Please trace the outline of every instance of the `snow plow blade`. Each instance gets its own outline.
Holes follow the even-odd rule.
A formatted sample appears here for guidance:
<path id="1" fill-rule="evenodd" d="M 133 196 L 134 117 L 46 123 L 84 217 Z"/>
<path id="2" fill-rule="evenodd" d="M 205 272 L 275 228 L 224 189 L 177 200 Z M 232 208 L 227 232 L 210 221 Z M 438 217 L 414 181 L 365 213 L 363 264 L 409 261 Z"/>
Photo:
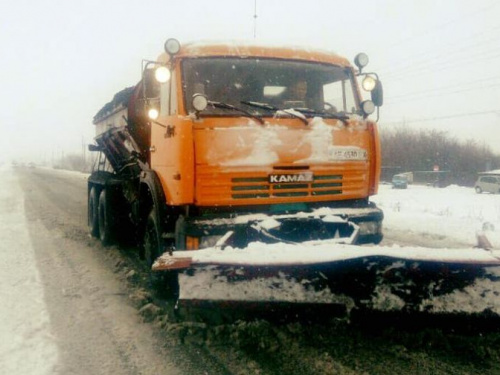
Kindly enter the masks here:
<path id="1" fill-rule="evenodd" d="M 160 256 L 152 267 L 154 271 L 179 271 L 180 300 L 244 301 L 251 302 L 279 301 L 295 303 L 320 303 L 373 306 L 377 304 L 381 293 L 390 292 L 400 307 L 416 306 L 428 298 L 450 293 L 472 284 L 478 279 L 488 277 L 492 268 L 494 277 L 500 280 L 500 251 L 480 248 L 436 249 L 416 247 L 382 246 L 365 246 L 342 244 L 329 241 L 313 241 L 296 244 L 273 243 L 269 244 L 255 242 L 242 249 L 236 248 L 211 248 L 194 251 L 178 251 Z M 489 243 L 484 236 L 478 236 L 478 243 Z"/>

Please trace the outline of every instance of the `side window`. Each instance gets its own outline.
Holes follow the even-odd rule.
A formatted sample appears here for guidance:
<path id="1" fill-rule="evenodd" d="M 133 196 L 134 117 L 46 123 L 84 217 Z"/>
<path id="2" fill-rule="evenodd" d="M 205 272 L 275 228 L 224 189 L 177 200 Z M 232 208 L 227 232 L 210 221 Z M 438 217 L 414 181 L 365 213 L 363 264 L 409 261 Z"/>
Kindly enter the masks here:
<path id="1" fill-rule="evenodd" d="M 323 85 L 323 100 L 326 104 L 324 109 L 331 109 L 330 106 L 334 106 L 333 110 L 337 111 L 353 113 L 356 112 L 356 105 L 354 101 L 354 97 L 351 80 L 342 80 L 329 83 Z"/>

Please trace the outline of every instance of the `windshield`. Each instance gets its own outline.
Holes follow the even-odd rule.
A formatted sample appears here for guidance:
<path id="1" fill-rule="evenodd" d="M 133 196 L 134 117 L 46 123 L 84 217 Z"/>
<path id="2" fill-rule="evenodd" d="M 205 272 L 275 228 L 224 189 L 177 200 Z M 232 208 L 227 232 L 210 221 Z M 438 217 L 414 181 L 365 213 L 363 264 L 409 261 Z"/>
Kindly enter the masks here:
<path id="1" fill-rule="evenodd" d="M 228 58 L 194 58 L 184 60 L 182 64 L 184 98 L 188 112 L 195 112 L 190 101 L 195 92 L 206 95 L 209 101 L 224 103 L 243 108 L 254 115 L 263 116 L 273 116 L 276 109 L 307 109 L 318 112 L 350 114 L 359 114 L 359 107 L 353 88 L 353 77 L 350 69 L 333 65 L 285 60 L 249 58 Z M 202 113 L 221 115 L 235 115 L 230 109 L 210 106 Z M 266 105 L 251 105 L 256 103 Z"/>
<path id="2" fill-rule="evenodd" d="M 407 178 L 404 176 L 394 176 L 393 179 L 394 182 L 406 182 Z"/>

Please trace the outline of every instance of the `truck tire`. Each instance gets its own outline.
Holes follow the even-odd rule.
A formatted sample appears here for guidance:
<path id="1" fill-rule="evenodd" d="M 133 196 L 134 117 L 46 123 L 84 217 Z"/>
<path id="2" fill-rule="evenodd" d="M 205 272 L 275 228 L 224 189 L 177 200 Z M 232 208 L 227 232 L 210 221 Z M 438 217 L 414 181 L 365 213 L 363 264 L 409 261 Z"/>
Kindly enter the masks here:
<path id="1" fill-rule="evenodd" d="M 177 271 L 153 272 L 151 268 L 154 262 L 164 251 L 163 244 L 161 237 L 161 229 L 157 219 L 156 210 L 153 208 L 148 216 L 146 223 L 146 227 L 143 240 L 144 254 L 146 264 L 149 270 L 151 285 L 160 296 L 167 299 L 176 301 L 179 296 L 179 288 L 178 275 Z"/>
<path id="2" fill-rule="evenodd" d="M 104 188 L 99 195 L 98 210 L 98 216 L 99 236 L 101 243 L 105 246 L 111 244 L 112 240 L 112 221 L 113 219 L 112 214 L 112 210 L 106 196 L 106 191 Z"/>
<path id="3" fill-rule="evenodd" d="M 91 187 L 88 198 L 88 224 L 90 235 L 98 239 L 99 235 L 98 212 L 98 202 L 97 191 L 95 187 Z"/>
<path id="4" fill-rule="evenodd" d="M 160 240 L 160 230 L 159 226 L 157 222 L 156 213 L 154 207 L 149 214 L 146 222 L 146 226 L 143 243 L 144 247 L 144 255 L 146 262 L 147 266 L 150 268 L 153 264 L 155 260 L 160 254 Z"/>

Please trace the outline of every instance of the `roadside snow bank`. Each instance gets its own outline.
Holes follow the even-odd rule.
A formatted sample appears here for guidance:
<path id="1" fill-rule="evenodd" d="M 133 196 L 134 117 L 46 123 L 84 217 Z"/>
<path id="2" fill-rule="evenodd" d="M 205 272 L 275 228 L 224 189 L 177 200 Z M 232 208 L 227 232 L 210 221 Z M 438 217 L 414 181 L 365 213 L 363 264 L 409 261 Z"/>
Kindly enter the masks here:
<path id="1" fill-rule="evenodd" d="M 392 189 L 390 185 L 380 185 L 379 194 L 371 198 L 384 212 L 384 227 L 390 230 L 408 231 L 417 234 L 427 234 L 440 236 L 472 246 L 476 245 L 476 232 L 485 230 L 489 239 L 497 249 L 500 249 L 500 195 L 484 194 L 476 194 L 473 188 L 460 187 L 452 185 L 446 188 L 434 188 L 425 186 L 409 185 L 407 189 Z"/>
<path id="2" fill-rule="evenodd" d="M 33 249 L 28 234 L 27 225 L 24 215 L 24 204 L 21 190 L 11 168 L 3 166 L 0 170 L 0 178 L 2 185 L 0 192 L 0 251 L 2 255 L 2 261 L 0 265 L 0 272 L 2 279 L 0 286 L 0 299 L 2 303 L 0 310 L 0 338 L 0 372 L 7 374 L 25 375 L 36 375 L 53 374 L 58 357 L 57 347 L 50 332 L 50 320 L 44 300 L 44 292 L 35 262 Z"/>
<path id="3" fill-rule="evenodd" d="M 425 186 L 409 185 L 407 189 L 392 189 L 390 185 L 380 185 L 379 194 L 372 199 L 384 212 L 384 227 L 387 231 L 396 230 L 423 236 L 439 236 L 444 242 L 461 243 L 472 247 L 476 245 L 476 233 L 483 231 L 495 249 L 500 250 L 500 196 L 492 194 L 478 194 L 471 188 L 461 187 L 452 185 L 446 188 L 434 188 Z M 478 280 L 473 284 L 449 294 L 433 298 L 432 300 L 424 301 L 423 305 L 430 304 L 433 312 L 481 312 L 487 310 L 500 314 L 500 282 L 495 280 L 500 280 L 500 267 L 490 267 L 489 271 L 490 277 L 482 280 Z"/>

